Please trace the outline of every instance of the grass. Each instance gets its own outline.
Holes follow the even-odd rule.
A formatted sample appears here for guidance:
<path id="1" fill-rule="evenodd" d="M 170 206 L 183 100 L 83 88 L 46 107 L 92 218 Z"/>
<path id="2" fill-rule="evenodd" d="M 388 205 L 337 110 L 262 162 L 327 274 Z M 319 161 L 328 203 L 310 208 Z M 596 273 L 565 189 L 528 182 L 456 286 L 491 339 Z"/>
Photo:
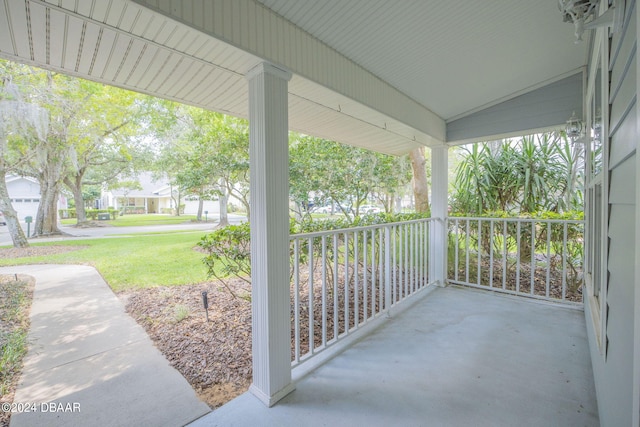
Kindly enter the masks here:
<path id="1" fill-rule="evenodd" d="M 31 288 L 27 282 L 11 280 L 1 280 L 0 286 L 0 395 L 5 395 L 9 393 L 12 383 L 21 370 L 23 358 L 27 350 L 27 334 L 29 326 L 29 308 L 31 304 Z"/>
<path id="2" fill-rule="evenodd" d="M 60 245 L 81 247 L 81 249 L 54 255 L 26 257 L 11 259 L 0 259 L 0 265 L 33 264 L 82 264 L 95 266 L 114 291 L 162 286 L 169 286 L 200 283 L 207 280 L 206 270 L 202 260 L 204 254 L 193 249 L 206 232 L 184 232 L 158 235 L 139 235 L 126 237 L 67 241 L 37 244 L 31 246 L 43 246 Z"/>
<path id="3" fill-rule="evenodd" d="M 116 220 L 104 221 L 112 226 L 121 227 L 139 226 L 160 225 L 164 225 L 181 224 L 187 222 L 196 220 L 196 215 L 184 215 L 178 216 L 159 214 L 130 214 L 128 215 L 118 216 Z M 77 222 L 75 218 L 61 220 L 62 225 L 73 225 Z"/>

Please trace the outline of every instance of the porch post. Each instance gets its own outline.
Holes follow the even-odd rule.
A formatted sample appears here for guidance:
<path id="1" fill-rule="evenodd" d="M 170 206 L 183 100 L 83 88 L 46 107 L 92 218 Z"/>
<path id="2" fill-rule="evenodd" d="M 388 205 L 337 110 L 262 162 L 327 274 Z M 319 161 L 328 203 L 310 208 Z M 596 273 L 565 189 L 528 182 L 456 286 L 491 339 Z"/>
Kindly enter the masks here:
<path id="1" fill-rule="evenodd" d="M 291 74 L 268 63 L 262 63 L 250 70 L 246 77 L 249 85 L 250 191 L 251 257 L 252 279 L 252 333 L 253 379 L 250 391 L 270 407 L 295 388 L 291 380 L 291 339 L 289 277 L 289 215 L 288 198 L 289 194 L 288 153 L 288 84 Z"/>
<path id="2" fill-rule="evenodd" d="M 431 148 L 431 169 L 432 173 L 431 204 L 431 216 L 439 219 L 432 223 L 430 241 L 429 282 L 436 283 L 440 286 L 446 286 L 447 256 L 447 247 L 448 243 L 446 222 L 444 221 L 448 214 L 448 147 L 444 145 Z"/>
<path id="3" fill-rule="evenodd" d="M 634 342 L 633 367 L 632 426 L 640 426 L 640 221 L 640 209 L 638 205 L 640 202 L 640 151 L 636 145 L 635 164 L 635 171 L 636 177 L 635 188 L 636 192 L 635 196 L 636 206 L 635 246 L 634 303 Z M 636 97 L 640 92 L 640 58 L 636 52 Z M 638 25 L 640 25 L 640 10 L 636 5 L 635 15 L 630 18 L 636 20 L 636 40 L 638 37 Z M 636 136 L 640 134 L 640 108 L 636 107 Z"/>

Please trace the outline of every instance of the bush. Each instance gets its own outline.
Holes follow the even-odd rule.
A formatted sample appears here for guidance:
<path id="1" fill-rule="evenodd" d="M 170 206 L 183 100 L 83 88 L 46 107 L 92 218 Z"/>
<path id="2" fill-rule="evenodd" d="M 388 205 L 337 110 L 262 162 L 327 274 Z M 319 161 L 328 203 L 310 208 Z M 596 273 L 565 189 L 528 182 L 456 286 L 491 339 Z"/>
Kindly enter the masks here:
<path id="1" fill-rule="evenodd" d="M 217 229 L 213 232 L 203 236 L 198 245 L 206 251 L 208 255 L 202 260 L 206 266 L 208 277 L 214 277 L 220 281 L 234 297 L 237 297 L 233 291 L 228 281 L 228 277 L 236 277 L 250 284 L 251 268 L 250 245 L 250 230 L 249 223 L 247 222 L 237 225 L 231 225 Z"/>
<path id="2" fill-rule="evenodd" d="M 71 208 L 69 209 L 59 209 L 58 214 L 59 218 L 64 219 L 72 218 L 76 218 L 76 210 L 75 208 Z"/>
<path id="3" fill-rule="evenodd" d="M 90 209 L 86 210 L 86 214 L 89 219 L 94 221 L 97 220 L 99 214 L 108 213 L 113 221 L 117 218 L 118 211 L 115 209 L 110 209 L 112 208 L 108 209 Z"/>
<path id="4" fill-rule="evenodd" d="M 115 220 L 117 218 L 118 210 L 111 208 L 107 209 L 86 209 L 85 212 L 88 219 L 93 220 L 97 220 L 98 214 L 105 213 L 110 214 L 112 220 Z M 60 209 L 58 212 L 60 218 L 64 219 L 73 218 L 77 218 L 76 209 L 70 208 L 72 209 Z"/>

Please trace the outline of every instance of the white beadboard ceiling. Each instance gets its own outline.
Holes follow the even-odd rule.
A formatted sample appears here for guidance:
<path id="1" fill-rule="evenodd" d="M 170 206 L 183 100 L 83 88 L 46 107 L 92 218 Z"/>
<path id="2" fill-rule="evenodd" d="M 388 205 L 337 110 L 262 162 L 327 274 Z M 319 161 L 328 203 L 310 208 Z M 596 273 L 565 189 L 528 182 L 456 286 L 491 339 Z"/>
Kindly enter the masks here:
<path id="1" fill-rule="evenodd" d="M 292 129 L 392 154 L 401 154 L 419 145 L 435 145 L 444 142 L 446 122 L 577 71 L 586 61 L 586 44 L 574 45 L 573 26 L 562 22 L 555 0 L 129 0 L 0 0 L 0 57 L 26 63 L 242 117 L 248 114 L 246 72 L 263 60 L 292 69 L 294 75 L 289 85 L 289 122 Z"/>
<path id="2" fill-rule="evenodd" d="M 545 82 L 576 71 L 585 64 L 587 57 L 587 42 L 576 46 L 573 26 L 563 22 L 556 0 L 258 0 L 266 6 L 425 106 L 446 120 L 451 120 L 483 106 Z"/>

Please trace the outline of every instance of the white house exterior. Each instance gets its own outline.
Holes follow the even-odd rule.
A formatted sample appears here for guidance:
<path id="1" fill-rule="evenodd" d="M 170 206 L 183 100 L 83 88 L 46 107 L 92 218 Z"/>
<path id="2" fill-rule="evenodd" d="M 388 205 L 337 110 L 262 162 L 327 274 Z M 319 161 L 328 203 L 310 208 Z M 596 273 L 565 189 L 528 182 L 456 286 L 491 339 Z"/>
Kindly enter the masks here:
<path id="1" fill-rule="evenodd" d="M 20 222 L 24 222 L 26 216 L 31 216 L 34 222 L 36 217 L 40 201 L 40 186 L 37 180 L 33 178 L 10 175 L 5 178 L 10 199 L 13 207 L 17 211 L 17 216 Z M 60 195 L 58 201 L 57 209 L 65 209 L 67 206 L 67 200 L 64 195 Z"/>
<path id="2" fill-rule="evenodd" d="M 640 16 L 636 0 L 584 0 L 564 3 L 597 5 L 595 29 L 586 29 L 583 42 L 575 45 L 574 26 L 564 22 L 556 1 L 476 1 L 461 0 L 406 2 L 382 0 L 317 1 L 313 0 L 94 0 L 83 2 L 44 0 L 6 0 L 0 11 L 0 57 L 238 116 L 250 118 L 253 344 L 253 394 L 270 407 L 296 388 L 291 374 L 289 260 L 287 129 L 291 129 L 391 154 L 403 154 L 420 145 L 432 148 L 432 216 L 430 278 L 445 287 L 447 194 L 448 147 L 455 145 L 562 128 L 573 112 L 583 120 L 590 149 L 602 144 L 602 164 L 587 169 L 586 250 L 587 273 L 584 306 L 601 425 L 640 427 L 640 226 L 640 198 L 639 109 L 640 68 L 637 45 Z"/>
<path id="3" fill-rule="evenodd" d="M 140 185 L 142 189 L 124 189 L 120 188 L 103 190 L 100 201 L 101 208 L 106 208 L 110 207 L 120 210 L 127 209 L 128 212 L 135 213 L 164 214 L 172 213 L 175 207 L 174 199 L 170 196 L 173 190 L 166 177 L 155 177 L 151 172 L 141 172 L 134 178 L 127 178 L 126 181 L 137 181 Z M 193 215 L 197 213 L 199 202 L 198 198 L 193 196 L 187 196 L 181 195 L 181 202 L 184 206 L 184 214 Z M 203 209 L 211 213 L 215 213 L 219 212 L 219 206 L 217 201 L 205 200 Z"/>

